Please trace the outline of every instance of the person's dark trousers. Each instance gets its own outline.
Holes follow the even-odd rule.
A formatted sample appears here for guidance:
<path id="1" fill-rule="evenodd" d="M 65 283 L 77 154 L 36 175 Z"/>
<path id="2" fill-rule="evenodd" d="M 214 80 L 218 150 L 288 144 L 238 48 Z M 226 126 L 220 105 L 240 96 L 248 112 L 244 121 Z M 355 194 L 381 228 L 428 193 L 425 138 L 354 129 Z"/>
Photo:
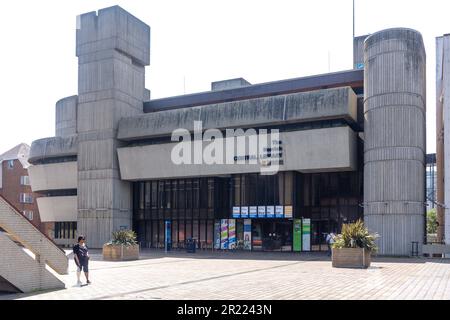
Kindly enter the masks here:
<path id="1" fill-rule="evenodd" d="M 328 248 L 328 256 L 331 256 L 331 248 L 330 244 L 327 244 Z"/>

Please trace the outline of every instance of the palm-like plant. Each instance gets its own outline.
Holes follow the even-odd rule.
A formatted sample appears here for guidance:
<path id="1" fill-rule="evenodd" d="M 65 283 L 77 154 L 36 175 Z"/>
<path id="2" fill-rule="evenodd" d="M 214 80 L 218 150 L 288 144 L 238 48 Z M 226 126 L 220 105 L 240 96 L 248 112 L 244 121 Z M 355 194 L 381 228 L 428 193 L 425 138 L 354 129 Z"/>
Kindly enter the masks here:
<path id="1" fill-rule="evenodd" d="M 137 243 L 136 239 L 137 237 L 135 232 L 131 230 L 121 230 L 112 233 L 112 239 L 110 243 L 108 244 L 117 245 L 123 245 L 127 246 L 134 245 Z"/>
<path id="2" fill-rule="evenodd" d="M 369 251 L 375 253 L 378 249 L 375 242 L 375 240 L 380 236 L 376 233 L 371 234 L 365 226 L 362 220 L 358 220 L 355 223 L 343 224 L 341 234 L 337 235 L 335 241 L 332 246 L 334 248 L 363 248 Z"/>

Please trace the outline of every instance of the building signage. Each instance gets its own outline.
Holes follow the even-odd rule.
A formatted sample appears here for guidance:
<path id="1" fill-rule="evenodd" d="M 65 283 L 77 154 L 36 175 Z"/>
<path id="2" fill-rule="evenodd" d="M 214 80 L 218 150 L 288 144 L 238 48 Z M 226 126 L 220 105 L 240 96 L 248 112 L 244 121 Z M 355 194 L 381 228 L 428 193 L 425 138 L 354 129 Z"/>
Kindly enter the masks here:
<path id="1" fill-rule="evenodd" d="M 228 249 L 228 219 L 222 219 L 221 221 L 220 234 L 221 244 L 220 249 Z"/>
<path id="2" fill-rule="evenodd" d="M 228 249 L 236 249 L 236 220 L 234 219 L 229 219 L 228 222 Z"/>
<path id="3" fill-rule="evenodd" d="M 244 218 L 248 218 L 249 214 L 249 207 L 241 207 L 241 217 Z"/>
<path id="4" fill-rule="evenodd" d="M 258 207 L 256 206 L 252 206 L 248 208 L 250 209 L 249 217 L 252 218 L 257 218 Z"/>
<path id="5" fill-rule="evenodd" d="M 276 206 L 275 209 L 275 217 L 278 218 L 284 218 L 284 207 L 282 206 Z"/>
<path id="6" fill-rule="evenodd" d="M 275 216 L 275 207 L 273 206 L 267 206 L 266 209 L 266 217 L 269 218 L 274 218 Z"/>
<path id="7" fill-rule="evenodd" d="M 293 251 L 298 251 L 296 252 L 302 251 L 302 226 L 301 219 L 294 219 L 293 226 Z"/>
<path id="8" fill-rule="evenodd" d="M 251 250 L 251 239 L 252 235 L 251 228 L 251 219 L 245 219 L 244 222 L 244 250 Z"/>
<path id="9" fill-rule="evenodd" d="M 221 247 L 221 224 L 220 220 L 216 220 L 215 222 L 214 229 L 214 249 L 220 249 Z"/>
<path id="10" fill-rule="evenodd" d="M 258 206 L 258 218 L 265 218 L 266 216 L 266 207 L 264 206 Z"/>
<path id="11" fill-rule="evenodd" d="M 232 212 L 233 219 L 234 218 L 240 218 L 240 207 L 233 207 Z"/>
<path id="12" fill-rule="evenodd" d="M 284 209 L 284 214 L 285 218 L 293 218 L 293 207 L 291 206 L 285 206 Z"/>
<path id="13" fill-rule="evenodd" d="M 310 240 L 311 224 L 311 220 L 309 219 L 302 219 L 302 243 L 303 251 L 310 251 L 311 249 Z"/>

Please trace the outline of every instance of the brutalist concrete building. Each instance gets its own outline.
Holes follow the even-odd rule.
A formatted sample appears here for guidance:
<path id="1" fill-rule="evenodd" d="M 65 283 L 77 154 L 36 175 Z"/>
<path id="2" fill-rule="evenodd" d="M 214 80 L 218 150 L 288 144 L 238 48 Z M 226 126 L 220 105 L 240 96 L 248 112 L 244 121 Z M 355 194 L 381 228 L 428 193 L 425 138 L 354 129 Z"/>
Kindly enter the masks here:
<path id="1" fill-rule="evenodd" d="M 150 62 L 150 27 L 118 6 L 80 15 L 78 20 L 76 52 L 79 64 L 78 94 L 58 101 L 56 105 L 56 136 L 32 142 L 30 176 L 33 190 L 47 196 L 37 199 L 42 221 L 54 224 L 55 234 L 62 238 L 84 233 L 91 247 L 100 247 L 109 240 L 114 230 L 135 229 L 141 247 L 163 248 L 168 243 L 174 248 L 183 248 L 187 239 L 196 238 L 198 248 L 277 251 L 326 251 L 325 236 L 331 232 L 339 232 L 342 224 L 363 218 L 370 230 L 380 234 L 380 253 L 387 255 L 410 255 L 412 242 L 424 242 L 425 183 L 425 53 L 421 34 L 411 29 L 392 29 L 380 31 L 365 38 L 363 45 L 355 46 L 356 53 L 355 70 L 256 84 L 251 84 L 243 78 L 214 82 L 211 91 L 159 99 L 150 99 L 150 92 L 144 86 L 145 68 Z M 195 130 L 200 122 L 204 139 L 209 129 L 224 133 L 231 129 L 254 130 L 250 135 L 258 137 L 271 130 L 279 132 L 275 147 L 265 148 L 264 162 L 243 163 L 238 160 L 259 159 L 260 154 L 246 149 L 226 164 L 197 162 L 194 142 L 193 163 L 175 163 L 173 153 L 179 142 L 173 140 L 173 133 L 184 128 L 196 141 Z M 206 150 L 211 143 L 224 143 L 228 138 L 215 135 L 214 139 L 199 141 L 201 150 Z M 279 170 L 267 175 L 262 168 L 276 158 Z"/>

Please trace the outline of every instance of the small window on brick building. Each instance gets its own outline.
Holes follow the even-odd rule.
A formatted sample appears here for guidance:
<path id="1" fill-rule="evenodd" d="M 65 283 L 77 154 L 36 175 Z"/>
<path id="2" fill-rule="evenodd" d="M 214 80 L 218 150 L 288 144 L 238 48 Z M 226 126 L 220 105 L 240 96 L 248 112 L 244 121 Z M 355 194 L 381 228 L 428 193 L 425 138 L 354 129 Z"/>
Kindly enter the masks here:
<path id="1" fill-rule="evenodd" d="M 29 204 L 33 203 L 33 198 L 32 194 L 28 193 L 21 193 L 20 196 L 20 203 L 31 203 Z"/>
<path id="2" fill-rule="evenodd" d="M 8 160 L 7 165 L 8 169 L 13 169 L 14 167 L 14 160 Z"/>
<path id="3" fill-rule="evenodd" d="M 33 213 L 35 212 L 31 211 L 23 211 L 24 216 L 29 220 L 32 221 L 33 219 Z"/>
<path id="4" fill-rule="evenodd" d="M 21 176 L 21 177 L 20 181 L 21 185 L 25 185 L 26 186 L 30 185 L 29 176 Z"/>

